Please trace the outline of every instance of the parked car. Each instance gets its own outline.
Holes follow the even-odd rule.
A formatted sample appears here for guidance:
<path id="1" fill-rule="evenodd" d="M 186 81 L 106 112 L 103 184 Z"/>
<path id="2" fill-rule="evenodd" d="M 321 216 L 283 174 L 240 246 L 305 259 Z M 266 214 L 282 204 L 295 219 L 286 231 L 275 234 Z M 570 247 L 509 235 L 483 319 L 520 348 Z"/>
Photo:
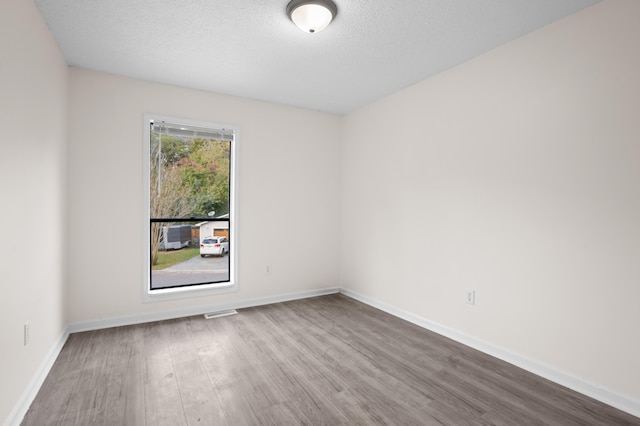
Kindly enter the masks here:
<path id="1" fill-rule="evenodd" d="M 229 241 L 226 237 L 222 236 L 215 236 L 211 237 L 206 237 L 201 241 L 200 246 L 200 253 L 201 257 L 205 257 L 206 255 L 210 255 L 223 256 L 229 252 Z"/>

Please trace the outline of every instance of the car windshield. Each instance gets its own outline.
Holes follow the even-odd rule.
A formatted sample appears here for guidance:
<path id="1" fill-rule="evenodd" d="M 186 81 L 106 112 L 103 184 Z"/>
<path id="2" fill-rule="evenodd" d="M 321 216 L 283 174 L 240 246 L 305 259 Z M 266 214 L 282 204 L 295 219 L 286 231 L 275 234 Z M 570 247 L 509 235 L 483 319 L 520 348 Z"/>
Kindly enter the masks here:
<path id="1" fill-rule="evenodd" d="M 203 240 L 203 244 L 214 244 L 218 242 L 217 239 L 209 239 L 211 238 Z"/>

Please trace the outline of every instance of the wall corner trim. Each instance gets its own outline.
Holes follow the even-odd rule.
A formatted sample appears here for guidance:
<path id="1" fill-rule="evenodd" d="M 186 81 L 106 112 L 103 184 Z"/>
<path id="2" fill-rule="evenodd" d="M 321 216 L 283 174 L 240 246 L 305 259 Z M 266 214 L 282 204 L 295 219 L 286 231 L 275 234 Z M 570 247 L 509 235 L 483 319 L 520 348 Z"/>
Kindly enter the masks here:
<path id="1" fill-rule="evenodd" d="M 511 364 L 580 393 L 640 418 L 640 401 L 631 398 L 569 374 L 550 366 L 494 345 L 490 343 L 437 323 L 348 289 L 343 288 L 339 291 L 344 295 L 376 308 L 426 329 L 434 332 Z"/>

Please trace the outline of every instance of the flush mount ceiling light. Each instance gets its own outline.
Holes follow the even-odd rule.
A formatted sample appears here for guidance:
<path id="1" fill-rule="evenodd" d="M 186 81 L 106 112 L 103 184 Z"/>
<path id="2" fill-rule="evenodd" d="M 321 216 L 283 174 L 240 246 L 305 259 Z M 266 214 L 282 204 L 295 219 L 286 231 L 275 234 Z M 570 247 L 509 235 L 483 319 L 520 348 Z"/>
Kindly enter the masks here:
<path id="1" fill-rule="evenodd" d="M 332 0 L 292 0 L 287 7 L 287 13 L 291 20 L 304 32 L 313 33 L 319 32 L 326 28 L 337 14 L 337 6 Z"/>

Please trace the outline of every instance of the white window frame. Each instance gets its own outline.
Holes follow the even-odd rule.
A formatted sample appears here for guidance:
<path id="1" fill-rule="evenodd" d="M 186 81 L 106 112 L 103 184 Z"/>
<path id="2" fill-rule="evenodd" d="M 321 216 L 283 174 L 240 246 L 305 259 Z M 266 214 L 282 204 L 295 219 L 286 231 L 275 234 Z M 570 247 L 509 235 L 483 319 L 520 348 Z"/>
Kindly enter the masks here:
<path id="1" fill-rule="evenodd" d="M 229 293 L 239 291 L 238 282 L 238 217 L 237 211 L 238 189 L 238 152 L 239 128 L 231 125 L 200 121 L 156 114 L 145 113 L 143 123 L 143 211 L 142 218 L 143 240 L 142 299 L 143 303 L 209 296 Z M 216 129 L 222 129 L 233 132 L 234 138 L 231 144 L 229 217 L 230 221 L 229 230 L 232 241 L 230 248 L 229 282 L 203 284 L 184 287 L 168 288 L 152 290 L 150 286 L 151 275 L 150 254 L 150 175 L 149 153 L 150 147 L 150 124 L 151 120 L 155 122 L 162 121 L 183 124 L 187 126 Z"/>

